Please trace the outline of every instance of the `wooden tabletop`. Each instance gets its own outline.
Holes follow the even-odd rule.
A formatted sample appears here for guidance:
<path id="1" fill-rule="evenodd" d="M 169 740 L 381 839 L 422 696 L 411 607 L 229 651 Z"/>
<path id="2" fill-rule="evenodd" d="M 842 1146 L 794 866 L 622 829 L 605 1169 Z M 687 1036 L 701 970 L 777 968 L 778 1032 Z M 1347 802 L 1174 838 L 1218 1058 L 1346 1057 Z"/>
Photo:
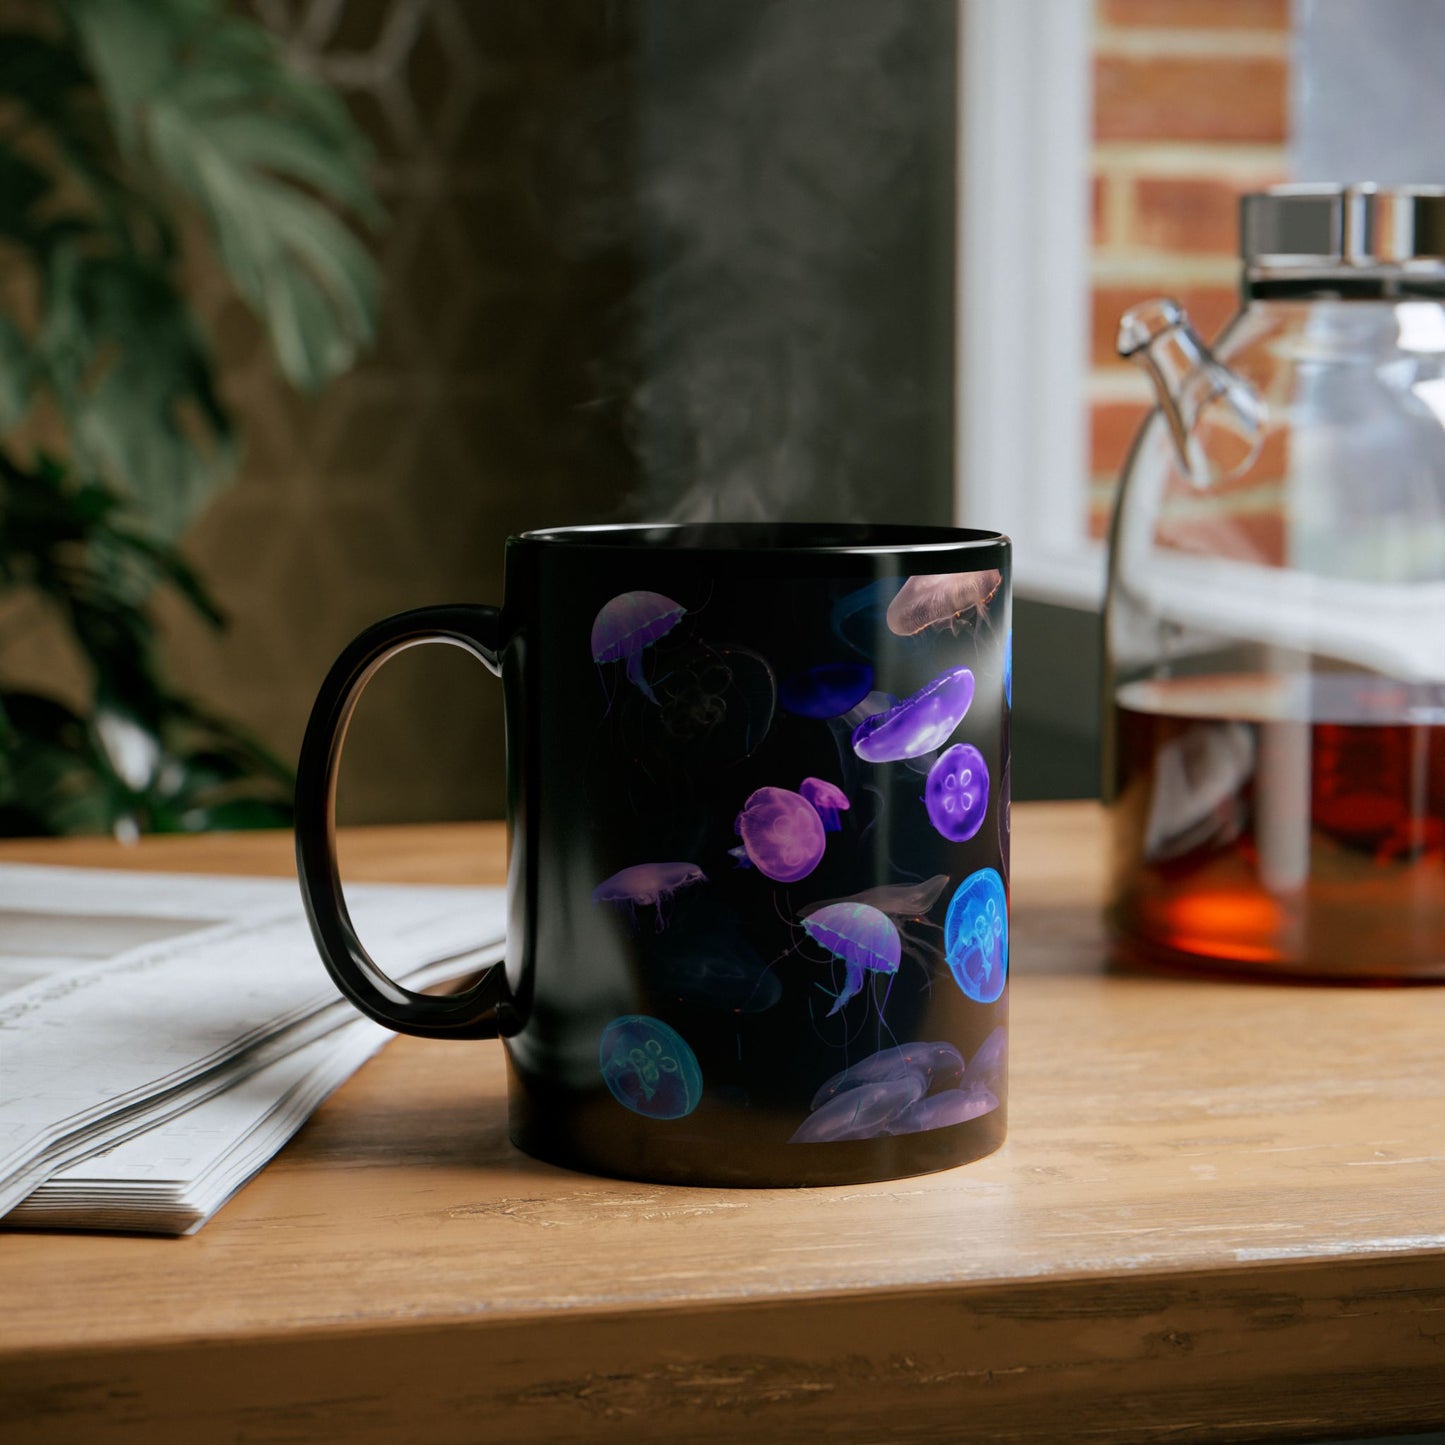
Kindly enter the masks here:
<path id="1" fill-rule="evenodd" d="M 1009 1140 L 997 1155 L 951 1172 L 893 1183 L 811 1191 L 680 1189 L 595 1179 L 534 1162 L 507 1144 L 501 1046 L 398 1039 L 334 1096 L 275 1161 L 193 1239 L 0 1234 L 0 1437 L 7 1441 L 458 1441 L 646 1439 L 1011 1440 L 1304 1439 L 1428 1429 L 1445 1424 L 1445 988 L 1355 990 L 1110 975 L 1098 915 L 1105 841 L 1099 810 L 1084 804 L 1015 807 Z M 344 870 L 354 880 L 500 881 L 505 843 L 496 825 L 354 831 L 345 839 Z M 118 846 L 103 842 L 3 845 L 0 859 L 257 873 L 290 871 L 289 840 L 254 834 Z"/>

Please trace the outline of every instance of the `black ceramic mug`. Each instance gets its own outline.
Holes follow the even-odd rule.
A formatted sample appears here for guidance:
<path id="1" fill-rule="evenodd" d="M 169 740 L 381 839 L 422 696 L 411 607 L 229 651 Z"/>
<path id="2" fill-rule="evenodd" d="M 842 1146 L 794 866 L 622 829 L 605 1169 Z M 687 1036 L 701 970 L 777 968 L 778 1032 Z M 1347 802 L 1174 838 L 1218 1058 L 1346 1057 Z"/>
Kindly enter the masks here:
<path id="1" fill-rule="evenodd" d="M 952 1166 L 992 1152 L 1006 1133 L 1010 649 L 1009 542 L 996 534 L 919 526 L 718 525 L 581 527 L 530 533 L 507 541 L 504 605 L 424 608 L 377 623 L 344 651 L 323 684 L 305 736 L 298 773 L 297 851 L 303 893 L 319 951 L 337 985 L 364 1014 L 401 1032 L 433 1037 L 503 1037 L 509 1067 L 510 1137 L 526 1153 L 573 1168 L 636 1179 L 691 1184 L 813 1185 L 893 1178 Z M 336 770 L 347 719 L 366 680 L 394 652 L 433 640 L 463 646 L 503 678 L 510 852 L 507 960 L 458 997 L 416 995 L 385 977 L 355 935 L 338 880 L 332 823 Z"/>

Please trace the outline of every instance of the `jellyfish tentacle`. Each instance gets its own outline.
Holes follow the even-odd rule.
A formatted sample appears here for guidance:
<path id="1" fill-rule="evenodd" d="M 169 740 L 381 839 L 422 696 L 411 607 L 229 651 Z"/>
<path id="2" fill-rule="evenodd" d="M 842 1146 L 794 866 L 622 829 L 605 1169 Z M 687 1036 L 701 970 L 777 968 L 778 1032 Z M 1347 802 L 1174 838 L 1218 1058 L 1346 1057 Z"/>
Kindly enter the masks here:
<path id="1" fill-rule="evenodd" d="M 625 674 L 628 680 L 638 687 L 650 702 L 657 704 L 658 700 L 652 687 L 644 676 L 642 670 L 642 652 L 640 648 L 627 654 L 625 665 Z"/>
<path id="2" fill-rule="evenodd" d="M 845 981 L 843 989 L 836 995 L 833 1006 L 829 1011 L 829 1017 L 839 1013 L 847 1003 L 861 991 L 864 977 L 864 971 L 862 965 L 852 960 L 846 960 L 844 964 L 845 972 Z"/>

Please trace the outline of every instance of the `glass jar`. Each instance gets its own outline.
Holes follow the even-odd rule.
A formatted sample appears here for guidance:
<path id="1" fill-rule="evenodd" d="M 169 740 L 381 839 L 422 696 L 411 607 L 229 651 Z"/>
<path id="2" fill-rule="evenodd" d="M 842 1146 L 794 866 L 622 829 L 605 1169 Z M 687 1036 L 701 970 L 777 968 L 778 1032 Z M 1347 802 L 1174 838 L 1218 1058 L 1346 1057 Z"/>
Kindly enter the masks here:
<path id="1" fill-rule="evenodd" d="M 1242 200 L 1243 305 L 1211 352 L 1172 301 L 1146 302 L 1123 317 L 1118 348 L 1150 374 L 1158 397 L 1125 465 L 1112 528 L 1106 620 L 1106 790 L 1115 838 L 1110 912 L 1121 954 L 1145 964 L 1306 976 L 1382 979 L 1445 979 L 1445 192 L 1431 188 L 1281 187 Z"/>

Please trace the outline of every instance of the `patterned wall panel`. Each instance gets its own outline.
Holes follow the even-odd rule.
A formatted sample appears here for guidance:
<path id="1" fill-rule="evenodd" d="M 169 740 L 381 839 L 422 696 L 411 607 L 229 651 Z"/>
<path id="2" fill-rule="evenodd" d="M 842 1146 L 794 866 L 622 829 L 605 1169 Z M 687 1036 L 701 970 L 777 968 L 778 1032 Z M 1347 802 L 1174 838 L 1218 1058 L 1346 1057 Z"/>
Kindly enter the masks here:
<path id="1" fill-rule="evenodd" d="M 584 258 L 568 253 L 557 211 L 572 202 L 555 157 L 556 119 L 596 89 L 625 100 L 626 88 L 610 83 L 627 38 L 610 6 L 590 0 L 541 6 L 447 0 L 255 0 L 254 9 L 300 61 L 337 85 L 372 139 L 388 223 L 375 242 L 383 274 L 384 315 L 375 355 L 319 397 L 298 397 L 282 384 L 253 322 L 205 269 L 195 279 L 248 447 L 239 480 L 198 523 L 187 544 L 233 620 L 219 639 L 177 614 L 168 618 L 175 674 L 293 757 L 316 684 L 335 653 L 365 623 L 392 610 L 446 600 L 501 600 L 501 544 L 508 533 L 543 524 L 592 520 L 614 513 L 628 486 L 628 463 L 609 409 L 598 402 L 594 360 L 609 344 L 603 332 L 628 281 L 626 257 L 592 246 Z M 370 690 L 349 740 L 341 803 L 342 819 L 373 821 L 500 815 L 503 807 L 499 691 L 482 669 L 449 648 L 399 657 Z"/>

